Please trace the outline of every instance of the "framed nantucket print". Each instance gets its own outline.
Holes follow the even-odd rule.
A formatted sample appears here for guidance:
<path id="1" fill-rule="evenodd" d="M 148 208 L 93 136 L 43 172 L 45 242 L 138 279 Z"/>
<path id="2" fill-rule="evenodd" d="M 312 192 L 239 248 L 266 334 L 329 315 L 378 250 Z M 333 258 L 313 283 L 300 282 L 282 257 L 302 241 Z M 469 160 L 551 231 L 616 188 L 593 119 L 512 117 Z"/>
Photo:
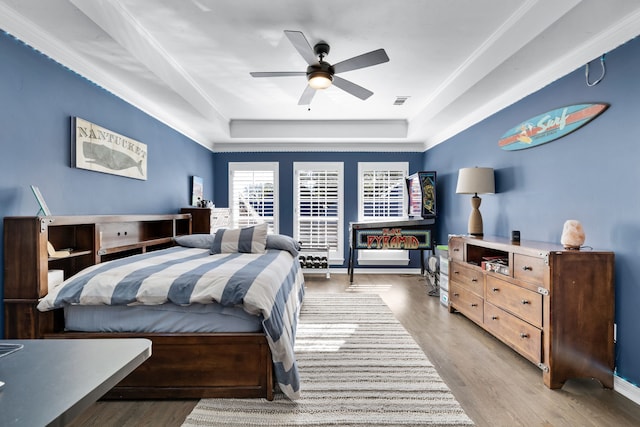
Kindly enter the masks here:
<path id="1" fill-rule="evenodd" d="M 78 168 L 142 180 L 147 180 L 147 145 L 94 124 L 78 117 L 72 117 L 72 166 Z"/>

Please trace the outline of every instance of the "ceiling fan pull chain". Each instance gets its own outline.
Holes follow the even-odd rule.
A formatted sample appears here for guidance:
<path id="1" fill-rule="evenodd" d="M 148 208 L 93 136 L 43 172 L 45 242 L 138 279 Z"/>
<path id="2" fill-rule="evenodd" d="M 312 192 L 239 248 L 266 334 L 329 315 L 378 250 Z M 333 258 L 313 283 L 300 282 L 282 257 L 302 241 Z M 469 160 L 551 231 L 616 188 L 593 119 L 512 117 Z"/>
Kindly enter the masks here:
<path id="1" fill-rule="evenodd" d="M 591 83 L 589 81 L 589 63 L 586 64 L 585 74 L 586 82 L 587 86 L 592 87 L 598 84 L 604 77 L 606 73 L 605 62 L 605 54 L 603 54 L 600 59 L 600 61 L 602 69 L 602 73 L 600 77 L 595 82 Z"/>

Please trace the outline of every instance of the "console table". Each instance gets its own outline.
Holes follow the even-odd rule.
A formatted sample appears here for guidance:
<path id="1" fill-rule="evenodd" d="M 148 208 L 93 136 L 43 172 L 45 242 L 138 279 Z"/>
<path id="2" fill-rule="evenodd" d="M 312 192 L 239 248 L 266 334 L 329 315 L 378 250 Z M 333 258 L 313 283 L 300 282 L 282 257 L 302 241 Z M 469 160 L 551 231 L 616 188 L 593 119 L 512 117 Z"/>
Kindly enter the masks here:
<path id="1" fill-rule="evenodd" d="M 6 342 L 24 344 L 23 349 L 0 358 L 0 379 L 6 384 L 0 392 L 0 426 L 62 426 L 68 424 L 147 359 L 151 354 L 151 341 L 144 339 L 76 339 L 64 340 L 11 340 Z"/>
<path id="2" fill-rule="evenodd" d="M 420 250 L 421 256 L 421 275 L 425 272 L 424 257 L 424 250 L 434 249 L 432 234 L 435 227 L 435 218 L 428 219 L 375 222 L 350 222 L 350 244 L 348 266 L 348 272 L 350 276 L 350 282 L 353 282 L 353 277 L 356 251 L 360 249 L 386 250 L 390 249 L 397 250 Z"/>

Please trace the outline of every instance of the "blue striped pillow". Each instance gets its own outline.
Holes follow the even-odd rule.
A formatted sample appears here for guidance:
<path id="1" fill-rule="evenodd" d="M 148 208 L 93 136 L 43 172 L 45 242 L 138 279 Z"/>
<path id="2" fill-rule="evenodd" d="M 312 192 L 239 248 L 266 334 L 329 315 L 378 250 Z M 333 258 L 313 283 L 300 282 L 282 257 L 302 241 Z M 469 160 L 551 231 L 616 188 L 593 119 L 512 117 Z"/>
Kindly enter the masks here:
<path id="1" fill-rule="evenodd" d="M 229 253 L 239 252 L 242 253 L 264 253 L 266 244 L 268 225 L 263 223 L 248 227 L 237 229 L 221 229 L 216 231 L 210 250 L 210 254 Z"/>

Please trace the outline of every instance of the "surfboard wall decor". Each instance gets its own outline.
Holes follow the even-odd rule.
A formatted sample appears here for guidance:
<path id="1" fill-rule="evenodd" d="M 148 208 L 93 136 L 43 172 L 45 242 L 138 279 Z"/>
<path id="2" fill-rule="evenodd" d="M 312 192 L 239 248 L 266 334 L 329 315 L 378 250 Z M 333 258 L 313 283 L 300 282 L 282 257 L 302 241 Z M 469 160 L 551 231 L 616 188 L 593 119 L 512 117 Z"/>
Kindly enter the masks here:
<path id="1" fill-rule="evenodd" d="M 566 135 L 574 131 L 588 123 L 607 109 L 610 104 L 598 103 L 591 103 L 589 104 L 579 104 L 562 107 L 533 117 L 510 129 L 499 139 L 498 144 L 503 150 L 515 151 L 533 147 L 550 142 Z"/>

